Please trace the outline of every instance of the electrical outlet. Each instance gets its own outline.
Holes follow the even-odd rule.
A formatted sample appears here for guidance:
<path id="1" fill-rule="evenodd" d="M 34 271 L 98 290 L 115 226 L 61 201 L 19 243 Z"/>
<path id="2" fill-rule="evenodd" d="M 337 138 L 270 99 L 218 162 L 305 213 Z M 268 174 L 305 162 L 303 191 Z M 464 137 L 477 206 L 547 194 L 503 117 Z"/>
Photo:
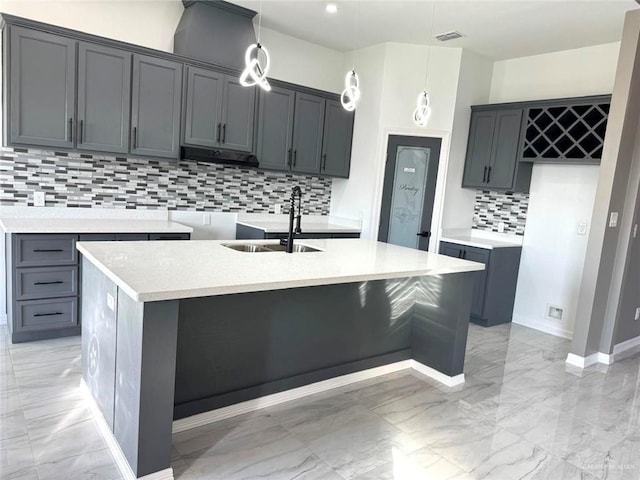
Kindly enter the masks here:
<path id="1" fill-rule="evenodd" d="M 582 222 L 578 224 L 578 228 L 577 231 L 578 235 L 579 235 L 583 236 L 587 234 L 587 230 L 588 226 L 586 222 Z"/>
<path id="2" fill-rule="evenodd" d="M 505 226 L 504 222 L 499 222 L 498 225 L 498 232 L 500 233 L 504 233 L 505 227 Z"/>
<path id="3" fill-rule="evenodd" d="M 640 320 L 640 307 L 638 307 L 637 309 L 636 307 L 635 315 L 635 319 L 636 321 Z"/>
<path id="4" fill-rule="evenodd" d="M 210 225 L 211 223 L 211 216 L 209 213 L 205 213 L 203 214 L 202 223 L 204 225 Z"/>
<path id="5" fill-rule="evenodd" d="M 561 320 L 563 315 L 563 309 L 560 307 L 548 304 L 547 307 L 547 317 L 552 319 Z"/>
<path id="6" fill-rule="evenodd" d="M 43 207 L 45 206 L 46 199 L 45 194 L 45 192 L 34 192 L 33 194 L 33 198 L 34 206 Z"/>
<path id="7" fill-rule="evenodd" d="M 610 216 L 609 227 L 617 227 L 618 219 L 618 212 L 611 212 Z"/>
<path id="8" fill-rule="evenodd" d="M 274 206 L 274 210 L 275 214 L 281 214 L 282 210 L 282 205 L 280 204 L 275 204 Z"/>

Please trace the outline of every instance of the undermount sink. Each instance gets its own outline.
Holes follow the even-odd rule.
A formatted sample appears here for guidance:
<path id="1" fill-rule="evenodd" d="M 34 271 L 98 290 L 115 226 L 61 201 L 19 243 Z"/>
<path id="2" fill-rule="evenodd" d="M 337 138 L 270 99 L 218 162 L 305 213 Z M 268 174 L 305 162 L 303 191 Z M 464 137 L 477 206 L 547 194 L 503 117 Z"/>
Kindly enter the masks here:
<path id="1" fill-rule="evenodd" d="M 259 253 L 266 252 L 286 252 L 286 246 L 278 243 L 274 243 L 272 244 L 222 244 L 222 246 L 241 252 Z M 293 248 L 294 253 L 318 252 L 322 250 L 310 246 L 297 244 L 294 243 Z"/>

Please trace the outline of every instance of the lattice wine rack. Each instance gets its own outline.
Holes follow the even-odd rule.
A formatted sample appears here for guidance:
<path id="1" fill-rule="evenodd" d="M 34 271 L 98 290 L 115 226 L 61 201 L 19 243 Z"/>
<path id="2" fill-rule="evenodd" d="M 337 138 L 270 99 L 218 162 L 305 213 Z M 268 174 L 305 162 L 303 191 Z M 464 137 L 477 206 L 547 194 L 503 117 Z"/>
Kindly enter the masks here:
<path id="1" fill-rule="evenodd" d="M 606 101 L 597 103 L 572 105 L 554 105 L 528 108 L 524 142 L 521 161 L 548 161 L 569 160 L 598 163 L 602 156 L 603 146 L 610 104 Z"/>

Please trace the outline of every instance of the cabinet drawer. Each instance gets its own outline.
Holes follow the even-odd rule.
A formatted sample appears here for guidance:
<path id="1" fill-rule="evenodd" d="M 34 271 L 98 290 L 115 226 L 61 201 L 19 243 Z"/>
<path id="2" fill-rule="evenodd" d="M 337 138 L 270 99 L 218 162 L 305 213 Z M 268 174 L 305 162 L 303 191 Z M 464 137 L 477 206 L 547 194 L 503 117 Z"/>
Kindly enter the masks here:
<path id="1" fill-rule="evenodd" d="M 19 269 L 16 270 L 16 300 L 26 300 L 65 296 L 72 296 L 78 294 L 78 268 L 75 266 L 66 266 L 64 267 L 50 267 Z"/>
<path id="2" fill-rule="evenodd" d="M 15 330 L 21 332 L 45 330 L 76 326 L 77 324 L 77 297 L 46 300 L 36 300 L 20 302 L 16 302 L 16 317 L 14 321 Z"/>
<path id="3" fill-rule="evenodd" d="M 190 240 L 190 233 L 153 233 L 149 235 L 149 240 L 155 241 L 156 240 Z"/>
<path id="4" fill-rule="evenodd" d="M 75 248 L 76 239 L 76 235 L 16 235 L 14 242 L 15 260 L 14 267 L 21 267 L 77 264 L 77 252 Z"/>

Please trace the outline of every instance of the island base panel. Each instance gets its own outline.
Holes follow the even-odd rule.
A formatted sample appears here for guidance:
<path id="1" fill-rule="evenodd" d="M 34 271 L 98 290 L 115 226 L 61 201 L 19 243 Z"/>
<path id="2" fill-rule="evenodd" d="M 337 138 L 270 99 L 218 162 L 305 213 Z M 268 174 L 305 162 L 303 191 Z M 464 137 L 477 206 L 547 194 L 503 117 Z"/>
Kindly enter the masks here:
<path id="1" fill-rule="evenodd" d="M 174 398 L 176 346 L 179 302 L 177 300 L 149 303 L 135 302 L 88 261 L 84 259 L 82 284 L 84 293 L 82 302 L 84 325 L 82 337 L 83 349 L 83 377 L 88 388 L 99 407 L 134 475 L 139 477 L 170 468 L 172 424 Z"/>
<path id="2" fill-rule="evenodd" d="M 362 282 L 180 300 L 174 420 L 362 370 L 412 358 L 452 378 L 462 373 L 468 328 L 471 293 L 475 277 L 473 273 L 453 274 Z"/>

